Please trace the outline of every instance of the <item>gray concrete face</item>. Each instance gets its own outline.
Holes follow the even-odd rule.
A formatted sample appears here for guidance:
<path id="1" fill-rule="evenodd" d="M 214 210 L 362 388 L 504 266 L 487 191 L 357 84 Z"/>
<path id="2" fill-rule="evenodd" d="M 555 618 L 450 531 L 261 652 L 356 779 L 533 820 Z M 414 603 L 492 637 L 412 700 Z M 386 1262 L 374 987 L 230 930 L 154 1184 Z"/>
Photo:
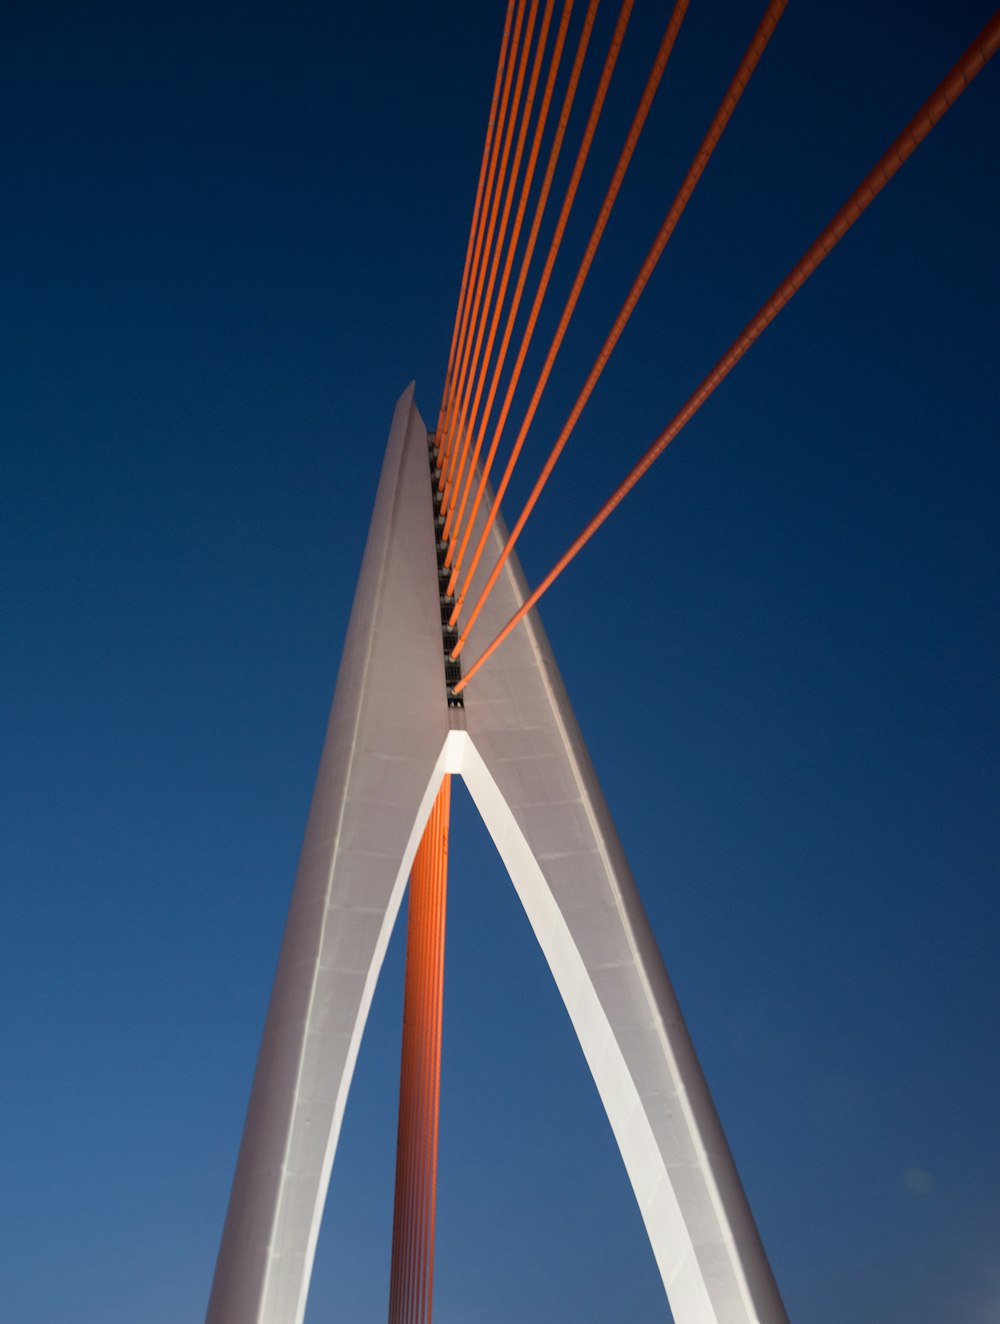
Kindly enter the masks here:
<path id="1" fill-rule="evenodd" d="M 421 831 L 444 771 L 462 775 L 502 856 L 564 1000 L 621 1151 L 647 1230 L 676 1324 L 787 1324 L 787 1318 L 699 1064 L 537 613 L 532 613 L 470 684 L 464 712 L 446 706 L 426 436 L 409 389 L 396 407 L 254 1084 L 206 1324 L 301 1324 L 322 1211 L 351 1076 L 375 985 Z M 471 634 L 467 657 L 474 659 L 528 595 L 518 563 L 512 558 Z M 483 581 L 506 535 L 499 526 L 478 578 Z"/>

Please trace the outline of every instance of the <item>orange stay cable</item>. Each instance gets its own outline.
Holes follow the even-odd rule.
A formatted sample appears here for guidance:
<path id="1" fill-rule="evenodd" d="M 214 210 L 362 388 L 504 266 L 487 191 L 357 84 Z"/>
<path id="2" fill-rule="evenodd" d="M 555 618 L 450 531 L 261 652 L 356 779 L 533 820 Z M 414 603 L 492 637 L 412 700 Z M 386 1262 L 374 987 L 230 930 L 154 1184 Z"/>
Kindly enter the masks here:
<path id="1" fill-rule="evenodd" d="M 520 268 L 478 430 L 473 457 L 469 467 L 456 526 L 455 537 L 449 545 L 444 564 L 450 569 L 457 546 L 459 566 L 472 529 L 502 430 L 495 435 L 479 481 L 464 533 L 459 544 L 458 534 L 462 524 L 463 511 L 484 440 L 507 354 L 542 219 L 547 203 L 553 176 L 560 153 L 600 0 L 590 0 L 578 41 L 578 45 L 537 201 Z M 573 0 L 566 0 L 568 8 Z"/>
<path id="2" fill-rule="evenodd" d="M 677 0 L 666 28 L 582 260 L 509 458 L 495 494 L 462 588 L 451 615 L 450 624 L 455 624 L 483 550 L 500 508 L 500 503 L 506 491 L 583 287 L 592 264 L 653 101 L 690 0 Z"/>
<path id="3" fill-rule="evenodd" d="M 389 1313 L 390 1324 L 429 1324 L 431 1318 L 437 1151 L 439 1120 L 441 1043 L 450 778 L 444 776 L 412 867 L 407 939 L 399 1120 Z"/>
<path id="4" fill-rule="evenodd" d="M 551 56 L 549 70 L 519 196 L 518 206 L 506 248 L 506 256 L 481 364 L 477 377 L 468 423 L 470 437 L 474 430 L 486 378 L 529 197 L 563 51 L 574 0 L 564 0 L 562 14 Z M 456 520 L 456 529 L 460 526 L 471 480 L 480 453 L 485 425 L 478 430 L 467 473 L 462 477 L 459 489 L 461 496 Z M 444 540 L 449 538 L 456 503 L 452 500 L 449 504 L 443 532 Z M 550 0 L 538 52 L 542 52 L 551 6 Z M 536 79 L 533 71 L 531 97 Z M 451 563 L 446 556 L 446 565 Z"/>
<path id="5" fill-rule="evenodd" d="M 438 419 L 438 432 L 441 428 L 445 404 L 449 391 L 453 369 L 461 316 L 464 307 L 476 231 L 478 224 L 490 150 L 495 125 L 504 65 L 510 34 L 515 0 L 508 0 L 493 90 L 469 235 L 445 378 L 445 384 Z"/>
<path id="6" fill-rule="evenodd" d="M 623 0 L 570 178 L 527 322 L 478 487 L 474 506 L 477 510 L 499 444 L 513 397 L 531 340 L 586 162 L 634 4 L 634 0 Z M 460 557 L 451 576 L 447 589 L 449 595 L 454 592 Z M 460 555 L 464 553 L 467 535 L 460 548 Z M 481 545 L 476 554 L 481 556 Z"/>
<path id="7" fill-rule="evenodd" d="M 456 364 L 460 364 L 467 338 L 472 310 L 472 293 L 479 268 L 486 225 L 486 216 L 491 198 L 500 185 L 496 177 L 501 138 L 509 100 L 526 4 L 526 0 L 517 0 L 518 4 L 511 41 L 509 45 L 499 108 L 491 147 L 479 227 L 475 242 L 469 280 L 469 292 L 463 312 L 456 354 Z M 438 436 L 445 455 L 449 452 L 449 427 L 454 401 L 454 384 L 444 409 Z"/>
<path id="8" fill-rule="evenodd" d="M 461 440 L 461 418 L 457 416 L 465 397 L 466 383 L 482 338 L 482 324 L 486 317 L 489 300 L 482 292 L 488 259 L 491 273 L 495 273 L 498 249 L 502 247 L 502 235 L 493 244 L 502 193 L 509 193 L 511 185 L 507 171 L 515 128 L 521 120 L 521 99 L 538 9 L 538 0 L 531 0 L 521 55 L 506 127 L 494 194 L 473 298 L 472 313 L 453 400 L 454 404 L 448 424 L 449 438 L 453 436 L 456 449 Z M 441 490 L 447 496 L 459 452 L 451 448 L 448 471 L 442 473 Z M 475 354 L 469 356 L 475 340 Z"/>
<path id="9" fill-rule="evenodd" d="M 502 193 L 510 192 L 504 187 L 508 182 L 508 167 L 515 129 L 520 121 L 519 106 L 529 59 L 539 0 L 531 0 L 513 93 L 511 99 L 493 198 L 490 210 L 472 304 L 472 312 L 454 398 L 458 410 L 465 395 L 466 381 L 472 365 L 472 348 L 474 340 L 477 352 L 481 341 L 483 321 L 487 312 L 484 299 L 484 284 L 488 262 L 491 271 L 495 269 L 496 253 L 502 242 L 500 235 L 494 243 Z M 447 425 L 449 436 L 453 435 L 456 447 L 461 440 L 458 415 L 453 410 L 452 418 Z M 454 449 L 449 464 L 447 484 L 451 483 L 458 452 Z"/>
<path id="10" fill-rule="evenodd" d="M 758 26 L 691 165 L 592 368 L 523 508 L 477 601 L 470 613 L 463 632 L 454 649 L 455 657 L 461 652 L 473 624 L 508 559 L 601 375 L 678 222 L 754 71 L 787 5 L 788 0 L 771 0 Z"/>
<path id="11" fill-rule="evenodd" d="M 500 182 L 496 177 L 500 146 L 508 106 L 521 31 L 527 0 L 517 0 L 517 7 L 510 41 L 507 48 L 505 66 L 499 104 L 494 124 L 485 184 L 477 224 L 464 302 L 462 306 L 452 370 L 448 377 L 447 388 L 438 422 L 439 463 L 441 468 L 450 448 L 448 443 L 458 374 L 468 334 L 472 310 L 473 292 L 479 267 L 490 201 Z"/>
<path id="12" fill-rule="evenodd" d="M 486 369 L 492 347 L 492 339 L 505 295 L 505 284 L 501 284 L 494 301 L 494 295 L 501 259 L 506 253 L 505 272 L 509 273 L 519 232 L 519 224 L 514 227 L 508 240 L 507 231 L 543 61 L 555 0 L 546 0 L 545 7 L 524 103 L 520 113 L 520 127 L 509 174 L 506 194 L 494 245 L 489 275 L 482 302 L 482 309 L 465 388 L 458 408 L 456 433 L 463 438 L 462 450 L 455 474 L 454 484 L 445 489 L 441 511 L 446 515 L 445 538 L 450 524 L 453 489 L 460 483 L 469 448 L 469 430 L 474 418 L 481 386 L 476 394 L 476 403 L 469 418 L 470 401 L 477 382 Z M 484 360 L 480 363 L 480 353 L 488 319 L 492 329 Z M 514 219 L 521 221 L 525 207 L 520 205 Z M 526 206 L 525 186 L 522 180 L 521 195 Z M 526 168 L 524 179 L 530 185 L 529 173 Z M 494 315 L 491 319 L 487 316 L 492 307 Z M 528 161 L 533 172 L 533 162 Z"/>
<path id="13" fill-rule="evenodd" d="M 678 412 L 564 554 L 455 687 L 459 693 L 540 598 L 720 384 L 756 340 L 842 238 L 1000 47 L 1000 14 L 999 10 L 846 202 Z"/>

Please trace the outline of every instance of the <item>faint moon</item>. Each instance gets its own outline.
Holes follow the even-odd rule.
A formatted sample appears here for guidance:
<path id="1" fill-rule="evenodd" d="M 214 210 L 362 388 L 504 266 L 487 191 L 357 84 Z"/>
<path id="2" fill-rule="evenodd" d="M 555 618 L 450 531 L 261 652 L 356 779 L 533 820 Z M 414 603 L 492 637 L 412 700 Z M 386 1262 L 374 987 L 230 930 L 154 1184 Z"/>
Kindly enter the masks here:
<path id="1" fill-rule="evenodd" d="M 913 1195 L 926 1195 L 933 1189 L 934 1183 L 930 1174 L 924 1169 L 917 1167 L 909 1167 L 903 1171 L 903 1180 L 905 1188 Z"/>

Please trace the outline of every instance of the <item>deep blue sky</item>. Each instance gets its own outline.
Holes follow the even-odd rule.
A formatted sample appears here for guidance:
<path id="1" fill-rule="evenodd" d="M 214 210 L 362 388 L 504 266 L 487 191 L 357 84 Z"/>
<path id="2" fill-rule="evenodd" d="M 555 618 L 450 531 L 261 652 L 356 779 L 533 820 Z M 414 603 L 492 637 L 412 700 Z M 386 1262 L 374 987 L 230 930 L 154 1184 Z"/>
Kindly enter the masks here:
<path id="1" fill-rule="evenodd" d="M 437 410 L 501 22 L 501 3 L 347 7 L 87 6 L 8 9 L 0 41 L 2 555 L 0 913 L 4 1156 L 0 1318 L 6 1324 L 171 1324 L 201 1320 L 351 597 L 394 398 L 413 377 L 425 417 Z M 794 1324 L 995 1324 L 1000 1317 L 997 977 L 997 552 L 1000 64 L 987 70 L 546 600 L 543 615 L 689 1020 Z M 981 28 L 991 4 L 794 0 L 521 545 L 528 579 L 537 580 Z M 651 1253 L 581 1053 L 492 848 L 462 794 L 457 796 L 447 990 L 436 1319 L 440 1322 L 666 1320 Z M 512 515 L 585 373 L 764 5 L 694 0 L 508 506 Z M 373 1010 L 341 1141 L 307 1322 L 381 1320 L 387 1293 L 403 945 L 394 941 Z M 554 290 L 565 292 L 667 14 L 667 4 L 639 1 Z M 617 5 L 606 0 L 595 46 L 602 50 Z"/>

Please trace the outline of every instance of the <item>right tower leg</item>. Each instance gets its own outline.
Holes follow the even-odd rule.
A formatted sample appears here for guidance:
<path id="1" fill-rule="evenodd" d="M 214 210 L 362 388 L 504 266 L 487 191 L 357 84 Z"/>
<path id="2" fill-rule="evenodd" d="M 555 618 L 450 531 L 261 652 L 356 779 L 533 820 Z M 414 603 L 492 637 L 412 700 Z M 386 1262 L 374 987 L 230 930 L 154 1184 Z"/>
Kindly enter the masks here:
<path id="1" fill-rule="evenodd" d="M 467 739 L 461 772 L 507 867 L 555 979 L 593 1075 L 631 1180 L 676 1324 L 788 1324 L 786 1314 L 724 1134 L 666 970 L 537 613 L 530 613 L 465 691 Z M 512 556 L 476 624 L 467 655 L 474 659 L 528 596 L 517 558 Z M 494 555 L 483 558 L 489 570 L 506 534 L 499 523 L 493 532 Z M 623 742 L 636 714 L 622 715 Z"/>

